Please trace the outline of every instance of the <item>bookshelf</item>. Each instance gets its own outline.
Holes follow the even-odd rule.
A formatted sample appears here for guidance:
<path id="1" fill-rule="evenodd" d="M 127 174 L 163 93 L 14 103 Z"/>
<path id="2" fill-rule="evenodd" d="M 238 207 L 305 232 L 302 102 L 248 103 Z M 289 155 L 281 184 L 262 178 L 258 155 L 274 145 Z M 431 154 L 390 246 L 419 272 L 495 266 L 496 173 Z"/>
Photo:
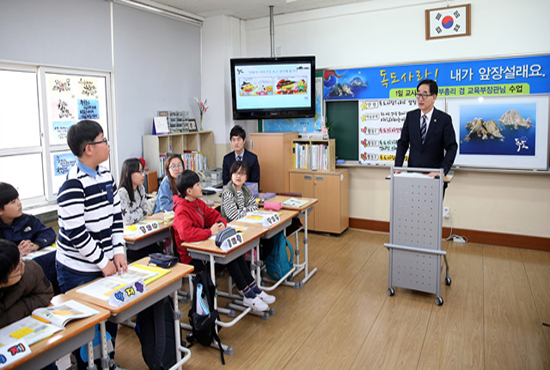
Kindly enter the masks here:
<path id="1" fill-rule="evenodd" d="M 150 171 L 156 171 L 158 176 L 162 177 L 164 170 L 161 166 L 161 155 L 168 153 L 176 153 L 184 156 L 184 151 L 192 151 L 202 154 L 206 159 L 208 168 L 213 168 L 215 164 L 215 154 L 214 133 L 211 131 L 197 131 L 199 132 L 178 133 L 158 135 L 144 135 L 142 139 L 143 145 L 143 157 L 146 161 Z"/>
<path id="2" fill-rule="evenodd" d="M 335 139 L 321 140 L 297 139 L 293 141 L 293 169 L 312 171 L 318 170 L 333 171 L 335 168 Z"/>

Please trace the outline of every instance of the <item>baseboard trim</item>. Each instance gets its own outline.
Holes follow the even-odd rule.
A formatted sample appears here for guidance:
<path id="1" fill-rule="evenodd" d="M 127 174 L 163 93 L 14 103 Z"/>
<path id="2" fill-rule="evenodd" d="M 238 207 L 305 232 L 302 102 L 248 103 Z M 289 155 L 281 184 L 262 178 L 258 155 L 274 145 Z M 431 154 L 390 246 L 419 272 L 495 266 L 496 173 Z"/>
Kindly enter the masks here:
<path id="1" fill-rule="evenodd" d="M 550 238 L 523 235 L 492 232 L 464 229 L 453 228 L 453 234 L 467 237 L 469 242 L 476 243 L 502 246 L 545 251 L 550 251 Z M 349 218 L 349 228 L 357 229 L 381 232 L 389 232 L 389 222 L 383 221 L 371 220 L 355 218 Z M 443 237 L 449 236 L 451 229 L 447 227 L 443 227 Z"/>

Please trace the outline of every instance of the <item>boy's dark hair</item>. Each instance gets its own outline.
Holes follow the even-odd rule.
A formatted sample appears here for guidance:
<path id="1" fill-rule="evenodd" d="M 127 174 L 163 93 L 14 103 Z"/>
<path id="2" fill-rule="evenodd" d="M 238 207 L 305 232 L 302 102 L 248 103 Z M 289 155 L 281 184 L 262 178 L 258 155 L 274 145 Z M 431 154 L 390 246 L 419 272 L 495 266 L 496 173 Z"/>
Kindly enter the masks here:
<path id="1" fill-rule="evenodd" d="M 248 177 L 249 171 L 247 163 L 243 161 L 238 161 L 234 162 L 230 169 L 230 177 L 235 173 L 237 172 L 242 168 L 246 174 L 247 179 L 248 181 Z"/>
<path id="2" fill-rule="evenodd" d="M 16 244 L 10 241 L 4 239 L 0 239 L 0 284 L 4 284 L 7 283 L 11 274 L 17 267 L 20 261 L 20 252 Z"/>
<path id="3" fill-rule="evenodd" d="M 193 171 L 189 170 L 185 170 L 178 175 L 176 182 L 178 190 L 182 197 L 185 197 L 187 189 L 192 188 L 196 184 L 200 182 L 200 177 Z"/>
<path id="4" fill-rule="evenodd" d="M 230 134 L 230 140 L 235 136 L 240 136 L 244 141 L 246 138 L 246 133 L 243 127 L 239 125 L 236 125 L 231 129 Z"/>
<path id="5" fill-rule="evenodd" d="M 4 206 L 19 197 L 19 195 L 17 191 L 12 185 L 8 183 L 0 182 L 0 210 L 4 210 Z"/>
<path id="6" fill-rule="evenodd" d="M 82 120 L 70 127 L 67 136 L 67 142 L 70 148 L 72 153 L 79 158 L 83 155 L 85 147 L 90 143 L 94 141 L 99 134 L 104 132 L 101 125 L 95 121 L 91 120 Z"/>
<path id="7" fill-rule="evenodd" d="M 143 166 L 141 162 L 138 158 L 129 158 L 123 162 L 121 170 L 121 176 L 119 185 L 119 189 L 124 187 L 128 193 L 131 202 L 135 202 L 134 192 L 133 188 L 132 179 L 132 174 L 139 171 Z"/>
<path id="8" fill-rule="evenodd" d="M 178 194 L 178 190 L 176 184 L 176 179 L 172 177 L 170 173 L 169 168 L 172 163 L 176 158 L 180 160 L 182 164 L 184 167 L 184 163 L 182 158 L 181 155 L 177 154 L 172 154 L 170 155 L 169 155 L 165 162 L 165 163 L 164 167 L 166 176 L 168 179 L 171 190 L 173 195 L 177 195 Z"/>
<path id="9" fill-rule="evenodd" d="M 429 86 L 430 94 L 438 95 L 438 86 L 436 82 L 430 79 L 427 79 L 420 81 L 418 85 L 417 86 L 417 90 L 418 90 L 420 86 L 425 84 Z"/>

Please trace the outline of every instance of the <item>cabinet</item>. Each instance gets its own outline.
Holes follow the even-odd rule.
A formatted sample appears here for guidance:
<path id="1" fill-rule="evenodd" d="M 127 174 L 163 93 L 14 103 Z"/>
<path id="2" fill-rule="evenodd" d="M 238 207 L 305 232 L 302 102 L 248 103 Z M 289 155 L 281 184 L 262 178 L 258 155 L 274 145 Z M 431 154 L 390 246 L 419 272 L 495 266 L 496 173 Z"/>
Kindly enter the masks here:
<path id="1" fill-rule="evenodd" d="M 268 133 L 254 133 L 250 134 L 250 150 L 257 155 L 260 167 L 260 187 L 262 192 L 289 192 L 290 187 L 289 182 L 289 170 L 293 168 L 292 157 L 292 141 L 298 138 L 298 132 L 270 132 Z"/>
<path id="2" fill-rule="evenodd" d="M 142 139 L 143 145 L 143 157 L 146 161 L 150 171 L 156 171 L 159 176 L 164 172 L 160 165 L 160 155 L 164 155 L 167 153 L 175 153 L 183 155 L 184 151 L 193 151 L 200 152 L 207 160 L 207 164 L 208 168 L 214 168 L 215 164 L 215 156 L 214 133 L 211 131 L 198 131 L 200 132 L 179 133 L 160 135 L 144 135 Z"/>
<path id="3" fill-rule="evenodd" d="M 314 198 L 318 199 L 318 203 L 314 207 L 308 219 L 308 230 L 340 234 L 349 227 L 349 171 L 346 169 L 337 169 L 333 171 L 316 171 L 294 170 L 290 170 L 290 192 L 301 193 L 303 197 Z"/>

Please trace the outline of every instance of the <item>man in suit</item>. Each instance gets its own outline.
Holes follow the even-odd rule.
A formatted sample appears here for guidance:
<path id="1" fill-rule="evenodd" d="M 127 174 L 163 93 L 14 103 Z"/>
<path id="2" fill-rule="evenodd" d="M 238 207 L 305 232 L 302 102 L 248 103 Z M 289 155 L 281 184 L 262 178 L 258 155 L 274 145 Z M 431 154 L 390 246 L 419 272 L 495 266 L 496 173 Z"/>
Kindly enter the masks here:
<path id="1" fill-rule="evenodd" d="M 432 80 L 423 80 L 418 84 L 416 97 L 419 109 L 408 112 L 402 129 L 401 136 L 397 143 L 395 166 L 399 167 L 403 165 L 406 152 L 410 148 L 408 163 L 408 167 L 435 168 L 443 168 L 445 176 L 452 167 L 458 149 L 451 117 L 446 113 L 434 108 L 434 104 L 438 93 L 437 83 Z M 430 172 L 428 176 L 433 177 L 438 176 L 440 172 Z"/>
<path id="2" fill-rule="evenodd" d="M 246 133 L 242 126 L 236 124 L 230 132 L 230 139 L 233 151 L 224 156 L 223 163 L 223 183 L 224 187 L 230 180 L 230 169 L 234 162 L 238 160 L 246 162 L 249 169 L 249 174 L 247 182 L 253 182 L 258 183 L 258 188 L 260 188 L 260 168 L 257 157 L 255 154 L 249 151 L 244 148 Z"/>

